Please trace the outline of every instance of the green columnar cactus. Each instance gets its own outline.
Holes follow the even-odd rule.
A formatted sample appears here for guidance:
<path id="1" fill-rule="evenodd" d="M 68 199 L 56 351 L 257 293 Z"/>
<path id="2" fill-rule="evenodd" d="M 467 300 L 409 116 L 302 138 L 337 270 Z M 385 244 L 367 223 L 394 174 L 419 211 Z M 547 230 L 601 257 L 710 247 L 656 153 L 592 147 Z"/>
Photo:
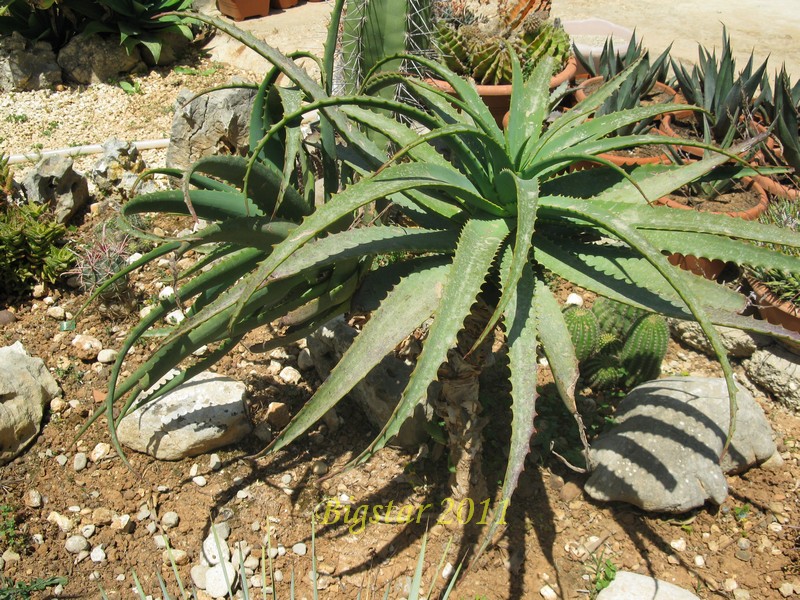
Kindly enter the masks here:
<path id="1" fill-rule="evenodd" d="M 564 314 L 576 348 L 576 355 L 581 363 L 581 372 L 588 386 L 597 389 L 607 389 L 617 387 L 631 388 L 641 383 L 658 377 L 669 339 L 668 327 L 664 318 L 621 303 L 599 297 L 590 311 L 579 309 L 593 315 L 597 322 L 599 333 L 594 349 L 589 356 L 581 358 L 570 321 L 577 318 L 567 316 L 575 309 L 568 309 Z"/>
<path id="2" fill-rule="evenodd" d="M 630 330 L 619 357 L 626 374 L 625 387 L 634 387 L 639 384 L 659 377 L 661 365 L 666 354 L 669 340 L 669 330 L 665 319 L 659 315 L 649 314 L 640 318 Z"/>
<path id="3" fill-rule="evenodd" d="M 563 311 L 564 319 L 570 334 L 577 358 L 581 362 L 586 360 L 594 353 L 600 333 L 596 316 L 591 310 L 582 307 L 572 306 Z"/>

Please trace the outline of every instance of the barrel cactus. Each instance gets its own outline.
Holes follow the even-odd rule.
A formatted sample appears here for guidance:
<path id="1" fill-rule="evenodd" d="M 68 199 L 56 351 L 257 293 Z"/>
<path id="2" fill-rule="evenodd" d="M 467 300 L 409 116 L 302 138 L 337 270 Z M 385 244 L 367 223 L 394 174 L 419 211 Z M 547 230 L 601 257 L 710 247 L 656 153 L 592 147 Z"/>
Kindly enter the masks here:
<path id="1" fill-rule="evenodd" d="M 590 357 L 594 352 L 598 343 L 599 333 L 599 328 L 597 318 L 594 313 L 589 309 L 572 305 L 564 311 L 564 319 L 570 334 L 575 350 L 576 358 L 580 361 L 584 361 Z"/>
<path id="2" fill-rule="evenodd" d="M 453 71 L 461 75 L 471 77 L 479 84 L 491 85 L 510 84 L 512 77 L 512 52 L 516 53 L 521 63 L 523 74 L 528 77 L 536 64 L 546 56 L 554 57 L 556 63 L 562 66 L 567 62 L 571 51 L 570 39 L 558 20 L 548 21 L 548 10 L 541 10 L 542 1 L 537 0 L 522 0 L 512 7 L 500 7 L 497 21 L 483 23 L 464 10 L 464 14 L 455 15 L 451 11 L 444 13 L 440 12 L 435 31 L 435 42 L 444 63 Z"/>

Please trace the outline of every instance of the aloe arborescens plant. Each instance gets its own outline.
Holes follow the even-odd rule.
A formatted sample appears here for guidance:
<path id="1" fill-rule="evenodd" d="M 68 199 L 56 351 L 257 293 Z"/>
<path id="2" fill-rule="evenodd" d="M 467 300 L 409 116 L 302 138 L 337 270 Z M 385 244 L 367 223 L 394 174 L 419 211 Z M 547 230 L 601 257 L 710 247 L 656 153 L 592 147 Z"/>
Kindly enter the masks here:
<path id="1" fill-rule="evenodd" d="M 476 387 L 481 343 L 501 325 L 508 352 L 513 413 L 510 449 L 501 494 L 510 499 L 523 468 L 536 417 L 537 385 L 536 353 L 546 354 L 562 399 L 579 420 L 573 395 L 579 368 L 561 309 L 544 278 L 550 272 L 605 296 L 647 311 L 698 321 L 717 352 L 734 399 L 734 381 L 715 324 L 776 331 L 737 314 L 744 300 L 733 291 L 672 268 L 663 253 L 677 251 L 754 264 L 786 266 L 786 258 L 749 240 L 800 246 L 799 235 L 758 224 L 657 207 L 652 201 L 693 180 L 729 158 L 725 154 L 655 173 L 625 175 L 612 185 L 601 178 L 579 198 L 575 195 L 574 174 L 563 174 L 571 164 L 618 148 L 664 142 L 661 136 L 608 136 L 626 125 L 679 105 L 649 106 L 589 119 L 632 71 L 628 70 L 546 127 L 553 59 L 543 59 L 526 81 L 512 54 L 513 90 L 509 128 L 503 133 L 471 84 L 435 62 L 410 56 L 456 90 L 454 97 L 421 80 L 393 73 L 365 79 L 364 95 L 331 97 L 325 78 L 320 85 L 273 48 L 221 22 L 200 17 L 255 47 L 295 84 L 294 90 L 276 88 L 272 72 L 262 86 L 254 116 L 254 151 L 249 160 L 232 157 L 204 159 L 184 175 L 185 192 L 198 214 L 219 221 L 195 237 L 167 242 L 140 262 L 202 243 L 217 243 L 214 253 L 178 283 L 175 295 L 188 305 L 187 317 L 142 366 L 121 383 L 117 378 L 127 348 L 172 307 L 164 306 L 133 331 L 115 367 L 105 407 L 114 440 L 115 424 L 136 405 L 158 399 L 173 382 L 142 399 L 141 393 L 167 370 L 183 363 L 188 374 L 207 367 L 252 329 L 283 317 L 291 327 L 276 345 L 300 336 L 332 315 L 356 308 L 372 313 L 363 330 L 323 384 L 267 449 L 274 451 L 289 445 L 341 400 L 388 353 L 430 318 L 430 325 L 413 373 L 394 413 L 378 435 L 351 463 L 362 463 L 391 439 L 441 374 L 466 383 L 445 398 L 456 426 L 462 411 L 478 412 Z M 295 131 L 302 113 L 320 111 L 328 201 L 313 207 L 313 174 L 295 166 L 307 159 Z M 127 209 L 189 212 L 181 191 L 142 196 Z M 352 216 L 388 199 L 403 219 L 359 222 Z M 426 111 L 380 97 L 380 88 L 403 83 Z M 452 449 L 479 455 L 479 436 L 451 427 Z M 399 150 L 391 155 L 370 141 L 363 129 L 381 131 Z M 454 457 L 458 493 L 469 494 L 475 482 L 457 472 L 468 465 Z M 184 362 L 198 346 L 212 344 L 212 353 L 196 364 Z M 372 256 L 398 252 L 397 262 L 370 269 Z M 429 131 L 421 136 L 417 128 L 386 116 L 389 112 L 399 113 Z M 332 32 L 337 30 L 341 0 L 333 12 Z M 323 79 L 333 62 L 323 59 Z M 209 272 L 198 268 L 218 258 Z"/>

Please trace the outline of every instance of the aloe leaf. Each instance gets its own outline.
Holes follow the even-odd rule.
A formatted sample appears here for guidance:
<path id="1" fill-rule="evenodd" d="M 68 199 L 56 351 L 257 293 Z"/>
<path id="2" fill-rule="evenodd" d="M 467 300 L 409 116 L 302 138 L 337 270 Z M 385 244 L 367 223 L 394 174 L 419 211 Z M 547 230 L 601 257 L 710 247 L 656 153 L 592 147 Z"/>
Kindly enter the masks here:
<path id="1" fill-rule="evenodd" d="M 506 132 L 508 152 L 517 166 L 522 165 L 525 160 L 523 149 L 537 141 L 541 134 L 544 121 L 549 109 L 549 81 L 555 68 L 554 59 L 550 56 L 538 62 L 530 78 L 524 82 L 519 69 L 519 60 L 513 55 L 512 63 L 515 73 L 512 83 L 512 93 L 508 126 Z"/>
<path id="2" fill-rule="evenodd" d="M 539 285 L 529 264 L 525 264 L 521 275 L 517 281 L 505 312 L 506 338 L 508 349 L 512 404 L 512 418 L 510 446 L 500 499 L 501 510 L 495 509 L 492 519 L 473 562 L 481 555 L 492 538 L 503 514 L 506 504 L 510 502 L 525 464 L 525 458 L 530 448 L 530 439 L 534 432 L 534 420 L 536 416 L 536 401 L 538 397 L 536 356 L 537 348 L 537 332 L 540 322 L 540 316 L 535 305 L 535 295 L 540 293 Z"/>
<path id="3" fill-rule="evenodd" d="M 239 197 L 236 203 L 231 203 L 231 194 L 226 191 L 204 190 L 190 190 L 189 197 L 198 217 L 208 220 L 224 220 L 231 217 L 243 217 L 252 215 L 263 216 L 264 214 L 252 201 Z M 169 190 L 145 194 L 130 200 L 122 206 L 122 212 L 123 216 L 152 212 L 159 212 L 190 216 L 191 213 L 180 190 Z"/>
<path id="4" fill-rule="evenodd" d="M 451 264 L 440 264 L 412 273 L 399 282 L 394 289 L 374 312 L 362 331 L 314 395 L 301 409 L 289 424 L 265 451 L 279 450 L 290 443 L 314 424 L 360 381 L 364 379 L 375 366 L 404 339 L 410 335 L 432 314 L 440 300 L 434 290 L 448 276 Z"/>
<path id="5" fill-rule="evenodd" d="M 438 369 L 446 359 L 448 350 L 455 345 L 457 335 L 478 295 L 501 244 L 511 230 L 505 220 L 473 218 L 465 224 L 453 261 L 451 272 L 441 292 L 441 298 L 426 340 L 408 384 L 394 412 L 380 434 L 358 457 L 351 461 L 351 465 L 363 462 L 395 436 L 416 405 L 425 399 L 429 384 L 437 378 Z"/>
<path id="6" fill-rule="evenodd" d="M 394 226 L 384 226 L 351 230 L 334 234 L 308 244 L 293 254 L 272 273 L 271 279 L 280 279 L 300 273 L 308 269 L 322 267 L 350 258 L 393 252 L 452 252 L 458 238 L 457 231 L 433 231 L 416 228 L 409 228 Z"/>

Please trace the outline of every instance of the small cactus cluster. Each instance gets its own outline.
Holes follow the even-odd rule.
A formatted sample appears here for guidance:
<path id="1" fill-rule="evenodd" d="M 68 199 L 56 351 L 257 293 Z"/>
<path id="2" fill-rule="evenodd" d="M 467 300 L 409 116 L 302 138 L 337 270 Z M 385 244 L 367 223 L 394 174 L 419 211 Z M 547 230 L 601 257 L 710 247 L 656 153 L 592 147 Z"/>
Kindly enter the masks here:
<path id="1" fill-rule="evenodd" d="M 511 48 L 519 58 L 525 77 L 530 74 L 539 60 L 546 56 L 553 56 L 562 67 L 567 61 L 571 52 L 571 43 L 568 35 L 558 21 L 547 21 L 547 11 L 529 9 L 542 3 L 536 0 L 521 0 L 515 7 L 501 13 L 499 21 L 492 23 L 469 22 L 465 24 L 463 19 L 456 20 L 440 19 L 436 24 L 435 41 L 444 63 L 455 73 L 473 78 L 478 84 L 498 85 L 511 83 L 512 73 Z"/>
<path id="2" fill-rule="evenodd" d="M 12 195 L 14 184 L 9 164 L 9 156 L 0 153 L 0 206 L 4 206 Z"/>
<path id="3" fill-rule="evenodd" d="M 74 272 L 78 275 L 81 286 L 84 290 L 92 293 L 109 280 L 126 266 L 129 253 L 127 249 L 127 237 L 116 239 L 106 233 L 104 228 L 97 243 L 85 248 L 79 255 L 78 264 Z M 108 301 L 118 299 L 126 294 L 128 290 L 128 282 L 127 277 L 119 277 L 100 293 L 100 298 Z"/>
<path id="4" fill-rule="evenodd" d="M 66 232 L 66 227 L 48 218 L 46 205 L 30 203 L 18 206 L 11 203 L 4 211 L 0 211 L 0 283 L 0 297 L 4 292 L 9 296 L 28 293 L 36 282 L 52 283 L 73 264 L 75 258 L 73 253 L 67 246 L 58 244 Z"/>
<path id="5" fill-rule="evenodd" d="M 588 386 L 595 389 L 630 388 L 659 376 L 669 339 L 669 330 L 664 318 L 618 302 L 600 297 L 591 309 L 574 306 L 566 308 L 564 315 L 580 365 L 581 375 Z"/>

